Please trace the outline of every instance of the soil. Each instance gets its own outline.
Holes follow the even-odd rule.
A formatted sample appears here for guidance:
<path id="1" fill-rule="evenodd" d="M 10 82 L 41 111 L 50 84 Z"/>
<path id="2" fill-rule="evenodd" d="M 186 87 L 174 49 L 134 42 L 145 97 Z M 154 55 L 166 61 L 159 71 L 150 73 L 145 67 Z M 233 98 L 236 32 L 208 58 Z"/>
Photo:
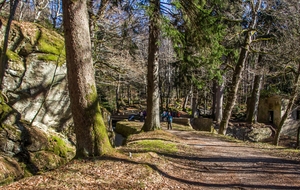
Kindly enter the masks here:
<path id="1" fill-rule="evenodd" d="M 178 175 L 187 182 L 193 184 L 193 188 L 214 189 L 300 189 L 300 170 L 299 161 L 288 160 L 272 156 L 265 153 L 254 148 L 249 147 L 236 143 L 223 141 L 216 138 L 205 136 L 188 131 L 169 130 L 169 132 L 181 138 L 183 143 L 193 146 L 201 152 L 201 156 L 188 158 L 191 162 L 190 166 L 186 166 L 185 170 L 189 172 L 187 176 L 185 172 Z M 173 170 L 176 170 L 178 166 L 173 165 Z"/>

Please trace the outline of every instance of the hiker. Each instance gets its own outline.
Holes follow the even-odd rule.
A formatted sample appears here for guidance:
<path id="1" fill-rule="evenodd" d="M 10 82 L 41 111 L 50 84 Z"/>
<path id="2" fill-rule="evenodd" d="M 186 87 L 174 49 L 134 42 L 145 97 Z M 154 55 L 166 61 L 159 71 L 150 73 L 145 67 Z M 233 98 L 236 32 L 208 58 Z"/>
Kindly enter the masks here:
<path id="1" fill-rule="evenodd" d="M 180 113 L 178 111 L 177 113 L 177 117 L 180 117 Z"/>
<path id="2" fill-rule="evenodd" d="M 141 110 L 139 114 L 140 116 L 140 122 L 143 122 L 143 111 Z"/>
<path id="3" fill-rule="evenodd" d="M 144 119 L 146 119 L 147 114 L 145 109 L 143 113 Z"/>
<path id="4" fill-rule="evenodd" d="M 172 122 L 172 116 L 170 112 L 167 117 L 168 125 L 168 131 L 170 126 L 170 129 L 172 129 L 172 124 L 171 126 Z"/>
<path id="5" fill-rule="evenodd" d="M 172 111 L 172 117 L 175 117 L 175 111 Z"/>

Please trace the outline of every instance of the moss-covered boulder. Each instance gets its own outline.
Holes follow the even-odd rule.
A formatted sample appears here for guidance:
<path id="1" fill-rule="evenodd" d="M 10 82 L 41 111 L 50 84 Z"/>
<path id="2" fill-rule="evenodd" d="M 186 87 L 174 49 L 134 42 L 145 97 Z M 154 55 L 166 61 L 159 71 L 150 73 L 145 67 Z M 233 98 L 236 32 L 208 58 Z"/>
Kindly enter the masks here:
<path id="1" fill-rule="evenodd" d="M 22 168 L 16 160 L 10 157 L 2 155 L 0 155 L 0 185 L 9 183 L 15 180 L 22 178 L 26 172 L 24 172 L 24 168 Z"/>
<path id="2" fill-rule="evenodd" d="M 70 108 L 70 104 L 67 85 L 64 43 L 64 37 L 54 31 L 49 30 L 35 23 L 13 21 L 8 43 L 8 49 L 6 54 L 8 61 L 8 65 L 3 82 L 3 91 L 6 95 L 10 105 L 19 112 L 23 120 L 31 121 L 35 117 L 34 122 L 43 124 L 49 127 L 55 128 L 59 131 L 66 129 L 72 122 L 72 117 Z M 0 16 L 0 21 L 4 24 L 0 26 L 0 41 L 3 44 L 6 19 Z"/>
<path id="3" fill-rule="evenodd" d="M 20 114 L 13 108 L 5 103 L 1 91 L 0 92 L 0 169 L 0 184 L 7 183 L 22 178 L 22 177 L 53 169 L 67 162 L 73 158 L 75 154 L 75 146 L 71 143 L 61 134 L 50 128 L 38 126 L 31 126 L 29 122 L 20 120 Z"/>
<path id="4" fill-rule="evenodd" d="M 0 156 L 0 166 L 2 166 L 2 170 L 0 170 L 0 183 L 4 183 L 21 178 L 27 175 L 32 175 L 52 169 L 54 169 L 61 165 L 66 163 L 70 160 L 75 156 L 75 146 L 70 143 L 62 134 L 57 133 L 53 130 L 49 129 L 45 131 L 35 126 L 31 126 L 27 123 L 23 123 L 17 120 L 18 125 L 14 125 L 6 128 L 7 131 L 6 136 L 1 136 L 0 141 L 0 146 L 1 148 L 0 155 L 3 155 L 2 160 Z M 15 138 L 15 140 L 9 138 L 8 134 L 13 133 L 17 128 L 19 125 L 19 138 Z"/>
<path id="5" fill-rule="evenodd" d="M 141 131 L 142 127 L 142 123 L 138 122 L 122 121 L 118 121 L 120 122 L 117 122 L 115 129 L 116 132 L 126 137 L 127 137 L 132 134 L 139 133 L 137 132 Z"/>

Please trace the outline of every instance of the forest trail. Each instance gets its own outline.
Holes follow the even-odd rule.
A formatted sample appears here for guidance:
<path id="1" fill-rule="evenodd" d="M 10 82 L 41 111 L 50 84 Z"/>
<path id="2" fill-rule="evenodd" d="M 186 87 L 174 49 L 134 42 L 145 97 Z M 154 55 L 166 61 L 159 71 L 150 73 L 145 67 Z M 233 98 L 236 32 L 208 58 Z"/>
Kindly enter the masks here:
<path id="1" fill-rule="evenodd" d="M 186 171 L 191 171 L 191 175 L 198 175 L 200 182 L 196 182 L 193 185 L 199 186 L 205 189 L 300 189 L 300 167 L 299 162 L 284 159 L 271 156 L 256 149 L 236 143 L 223 141 L 216 138 L 193 133 L 189 131 L 174 130 L 167 130 L 164 126 L 163 129 L 179 137 L 185 145 L 193 146 L 200 151 L 202 156 L 197 158 L 193 157 L 185 158 L 191 160 L 194 164 L 189 168 L 185 168 Z M 195 160 L 197 161 L 195 166 Z"/>

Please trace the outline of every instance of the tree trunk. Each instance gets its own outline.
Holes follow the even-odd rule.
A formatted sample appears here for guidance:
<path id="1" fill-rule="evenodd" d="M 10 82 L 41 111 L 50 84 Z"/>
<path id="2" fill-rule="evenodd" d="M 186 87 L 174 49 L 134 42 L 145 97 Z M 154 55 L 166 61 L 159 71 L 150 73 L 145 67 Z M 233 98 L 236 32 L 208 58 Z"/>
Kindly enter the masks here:
<path id="1" fill-rule="evenodd" d="M 219 86 L 218 84 L 216 95 L 216 119 L 217 123 L 220 123 L 222 119 L 223 111 L 222 113 L 223 109 L 223 96 L 224 86 L 224 82 L 222 82 Z"/>
<path id="2" fill-rule="evenodd" d="M 25 6 L 27 2 L 22 0 L 21 0 L 20 4 L 21 3 L 20 9 L 19 20 L 20 21 L 22 21 L 23 17 L 24 9 L 25 11 Z"/>
<path id="3" fill-rule="evenodd" d="M 190 103 L 190 109 L 192 109 L 193 101 L 193 87 L 192 85 L 191 90 Z"/>
<path id="4" fill-rule="evenodd" d="M 299 150 L 300 146 L 300 126 L 298 127 L 297 136 L 297 142 L 296 146 Z"/>
<path id="5" fill-rule="evenodd" d="M 119 102 L 119 98 L 120 84 L 120 74 L 119 77 L 117 84 L 116 91 L 116 101 L 117 113 L 119 113 L 120 106 Z"/>
<path id="6" fill-rule="evenodd" d="M 207 93 L 208 92 L 204 91 L 204 115 L 206 115 L 207 105 Z"/>
<path id="7" fill-rule="evenodd" d="M 159 51 L 158 44 L 159 37 L 160 31 L 159 27 L 160 13 L 160 0 L 150 0 L 150 7 L 152 7 L 152 13 L 150 14 L 149 29 L 149 41 L 148 56 L 148 60 L 147 91 L 147 117 L 144 125 L 142 130 L 146 131 L 150 131 L 154 130 L 161 129 L 160 123 L 159 110 L 159 72 L 158 49 Z"/>
<path id="8" fill-rule="evenodd" d="M 130 107 L 131 103 L 131 86 L 129 83 L 128 88 L 128 104 Z"/>
<path id="9" fill-rule="evenodd" d="M 277 129 L 275 134 L 274 145 L 278 146 L 278 145 L 280 138 L 280 134 L 282 130 L 284 122 L 285 122 L 294 103 L 294 101 L 297 96 L 298 87 L 299 83 L 300 69 L 300 62 L 299 60 L 298 70 L 297 74 L 295 78 L 293 90 L 290 97 L 288 105 L 284 114 Z"/>
<path id="10" fill-rule="evenodd" d="M 94 73 L 90 37 L 88 24 L 87 5 L 87 0 L 71 1 L 73 0 L 63 0 L 63 14 L 66 50 L 67 70 L 69 93 L 71 104 L 71 108 L 74 122 L 76 138 L 76 158 L 91 156 L 97 156 L 105 154 L 112 150 L 102 116 L 97 93 Z"/>
<path id="11" fill-rule="evenodd" d="M 227 98 L 227 103 L 224 112 L 224 114 L 221 121 L 219 130 L 219 134 L 226 134 L 226 132 L 228 125 L 229 120 L 231 116 L 232 110 L 235 104 L 236 98 L 237 100 L 237 95 L 239 84 L 241 80 L 241 76 L 244 69 L 246 59 L 247 59 L 249 45 L 251 40 L 251 36 L 249 31 L 244 42 L 244 47 L 246 48 L 242 48 L 240 55 L 239 60 L 235 68 L 234 74 L 233 76 L 232 83 L 231 83 Z"/>
<path id="12" fill-rule="evenodd" d="M 196 92 L 193 96 L 193 100 L 192 103 L 193 101 L 192 108 L 192 118 L 196 118 L 197 114 L 197 108 L 198 100 L 197 102 L 198 96 L 198 92 Z"/>
<path id="13" fill-rule="evenodd" d="M 252 33 L 256 26 L 257 20 L 257 15 L 261 7 L 261 0 L 257 1 L 255 6 L 253 1 L 250 2 L 252 7 L 252 19 L 250 24 L 243 44 L 241 50 L 239 58 L 235 68 L 232 80 L 228 94 L 227 98 L 227 102 L 222 119 L 221 124 L 220 122 L 219 134 L 226 134 L 226 132 L 228 125 L 229 120 L 231 116 L 232 110 L 235 104 L 237 97 L 238 88 L 240 83 L 245 64 L 249 51 L 250 46 L 252 39 Z"/>
<path id="14" fill-rule="evenodd" d="M 254 80 L 254 84 L 252 92 L 251 100 L 250 101 L 248 104 L 250 105 L 249 108 L 247 119 L 248 122 L 255 123 L 257 122 L 258 107 L 259 103 L 260 94 L 262 83 L 263 75 L 256 75 Z"/>
<path id="15" fill-rule="evenodd" d="M 36 4 L 36 10 L 35 15 L 34 22 L 35 24 L 38 20 L 43 10 L 47 8 L 49 3 L 49 0 L 43 0 L 43 1 Z"/>
<path id="16" fill-rule="evenodd" d="M 216 111 L 216 102 L 217 88 L 217 82 L 215 78 L 213 81 L 213 94 L 212 109 L 212 113 L 211 113 L 213 121 L 217 120 L 216 119 L 215 115 Z"/>
<path id="17" fill-rule="evenodd" d="M 159 85 L 160 91 L 160 111 L 163 111 L 164 109 L 163 105 L 164 101 L 164 97 L 163 82 L 161 78 L 158 80 L 160 80 L 159 84 L 161 85 Z"/>
<path id="18" fill-rule="evenodd" d="M 189 93 L 186 89 L 186 95 L 185 100 L 183 106 L 183 111 L 186 111 L 186 107 L 188 102 L 188 97 L 189 99 L 190 91 Z"/>
<path id="19" fill-rule="evenodd" d="M 10 27 L 15 13 L 19 0 L 11 0 L 10 3 L 10 13 L 9 18 L 7 22 L 5 33 L 4 41 L 2 50 L 1 59 L 0 76 L 0 90 L 2 90 L 2 85 L 5 73 L 5 71 L 7 67 L 7 58 L 6 53 L 8 45 L 8 41 L 9 37 Z"/>

